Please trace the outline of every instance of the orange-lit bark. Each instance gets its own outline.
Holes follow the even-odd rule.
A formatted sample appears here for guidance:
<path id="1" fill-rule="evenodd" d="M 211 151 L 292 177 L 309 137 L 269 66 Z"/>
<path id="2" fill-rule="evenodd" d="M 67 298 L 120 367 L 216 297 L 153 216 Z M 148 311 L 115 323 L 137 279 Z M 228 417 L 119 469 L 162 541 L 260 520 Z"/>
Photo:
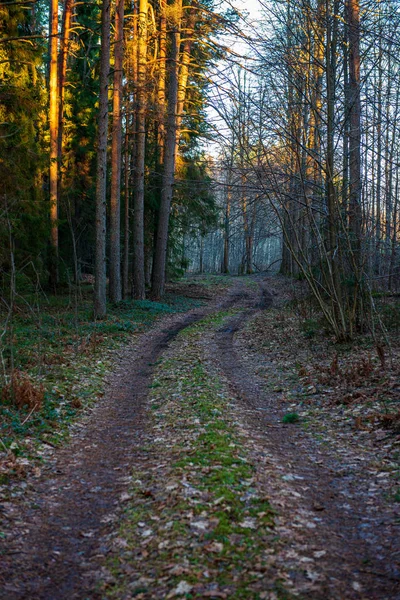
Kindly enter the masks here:
<path id="1" fill-rule="evenodd" d="M 176 140 L 175 155 L 175 161 L 178 152 L 180 132 L 181 127 L 186 96 L 189 73 L 190 60 L 191 56 L 191 50 L 194 38 L 194 30 L 196 15 L 197 0 L 193 0 L 187 19 L 187 24 L 183 33 L 184 41 L 183 39 L 182 49 L 179 72 L 177 106 Z"/>
<path id="2" fill-rule="evenodd" d="M 123 298 L 126 299 L 129 297 L 129 256 L 130 234 L 130 182 L 129 180 L 130 170 L 129 141 L 128 124 L 125 136 L 124 167 L 124 247 L 123 270 L 122 286 Z"/>
<path id="3" fill-rule="evenodd" d="M 69 47 L 71 26 L 73 0 L 65 0 L 62 23 L 60 49 L 58 60 L 58 93 L 59 97 L 58 120 L 58 164 L 61 165 L 63 141 L 63 126 L 64 108 L 65 88 Z"/>
<path id="4" fill-rule="evenodd" d="M 146 82 L 147 60 L 147 36 L 148 0 L 140 0 L 139 5 L 138 31 L 137 54 L 138 63 L 137 80 L 137 91 L 136 146 L 137 150 L 136 157 L 136 169 L 134 203 L 134 220 L 133 224 L 134 246 L 133 273 L 134 295 L 135 300 L 145 298 L 144 252 L 144 182 L 145 160 L 146 122 Z"/>
<path id="5" fill-rule="evenodd" d="M 112 172 L 111 181 L 110 216 L 110 271 L 109 288 L 110 298 L 112 302 L 118 302 L 122 299 L 121 290 L 120 226 L 120 202 L 121 180 L 121 159 L 122 137 L 122 87 L 123 53 L 123 33 L 124 11 L 124 0 L 117 0 L 115 18 L 114 72 L 113 107 L 113 115 L 111 161 Z"/>
<path id="6" fill-rule="evenodd" d="M 50 269 L 50 284 L 53 288 L 57 285 L 58 279 L 58 59 L 58 0 L 51 0 L 50 21 L 50 43 L 49 53 L 50 57 L 49 80 L 49 119 L 50 141 L 50 161 L 49 176 L 50 198 L 50 212 L 51 234 L 50 240 L 51 246 Z"/>
<path id="7" fill-rule="evenodd" d="M 162 182 L 159 215 L 152 278 L 152 297 L 158 299 L 164 294 L 168 238 L 169 218 L 173 191 L 175 167 L 175 157 L 177 138 L 177 119 L 178 87 L 178 65 L 181 34 L 182 0 L 175 0 L 173 15 L 173 20 L 171 24 L 171 46 L 170 55 L 168 60 L 169 68 L 168 111 Z"/>
<path id="8" fill-rule="evenodd" d="M 163 157 L 165 132 L 165 120 L 166 88 L 166 66 L 167 44 L 167 30 L 166 7 L 166 0 L 160 0 L 160 16 L 159 49 L 158 87 L 157 93 L 158 115 L 158 142 L 157 146 L 158 156 L 158 165 L 162 164 L 164 156 Z"/>

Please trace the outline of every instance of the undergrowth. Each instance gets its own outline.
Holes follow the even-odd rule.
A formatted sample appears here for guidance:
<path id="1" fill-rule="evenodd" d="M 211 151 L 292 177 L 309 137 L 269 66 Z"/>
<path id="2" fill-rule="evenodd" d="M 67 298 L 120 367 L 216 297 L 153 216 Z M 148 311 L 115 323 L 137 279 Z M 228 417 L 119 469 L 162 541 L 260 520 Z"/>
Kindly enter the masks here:
<path id="1" fill-rule="evenodd" d="M 76 304 L 69 294 L 41 297 L 40 304 L 34 305 L 34 297 L 16 303 L 11 324 L 2 341 L 1 356 L 3 367 L 3 376 L 0 380 L 0 484 L 5 483 L 10 475 L 23 475 L 29 469 L 31 460 L 38 457 L 38 444 L 56 445 L 67 435 L 69 426 L 86 407 L 90 406 L 103 391 L 104 376 L 111 367 L 114 351 L 131 340 L 133 336 L 146 330 L 160 317 L 167 314 L 186 311 L 200 305 L 198 301 L 175 295 L 166 295 L 163 303 L 144 301 L 125 301 L 109 307 L 107 318 L 97 321 L 92 320 L 92 290 L 86 286 L 80 290 L 81 298 Z"/>

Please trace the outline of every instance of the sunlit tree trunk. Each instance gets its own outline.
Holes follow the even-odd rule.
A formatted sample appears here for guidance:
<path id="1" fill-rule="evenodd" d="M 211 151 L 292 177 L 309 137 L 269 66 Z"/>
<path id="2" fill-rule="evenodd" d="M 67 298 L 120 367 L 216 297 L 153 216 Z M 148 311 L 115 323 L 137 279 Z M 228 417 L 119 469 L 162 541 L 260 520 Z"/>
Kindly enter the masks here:
<path id="1" fill-rule="evenodd" d="M 182 48 L 178 80 L 177 108 L 176 113 L 176 138 L 175 157 L 177 156 L 179 145 L 180 132 L 183 116 L 186 97 L 190 63 L 191 57 L 191 50 L 193 42 L 194 30 L 196 15 L 196 8 L 197 4 L 196 0 L 193 0 L 189 14 L 186 19 L 186 24 L 184 34 L 184 39 L 182 44 Z"/>
<path id="2" fill-rule="evenodd" d="M 164 156 L 165 126 L 166 83 L 166 67 L 167 45 L 167 29 L 166 6 L 166 0 L 160 0 L 159 41 L 159 54 L 158 81 L 157 98 L 158 120 L 157 125 L 158 129 L 157 136 L 157 165 L 158 175 L 160 174 Z"/>
<path id="3" fill-rule="evenodd" d="M 108 112 L 108 97 L 110 62 L 110 0 L 103 0 L 102 9 L 101 42 L 100 75 L 100 88 L 98 122 L 97 165 L 96 194 L 96 252 L 95 275 L 95 291 L 94 310 L 96 318 L 103 318 L 106 313 L 106 192 L 107 158 Z"/>
<path id="4" fill-rule="evenodd" d="M 51 287 L 55 288 L 58 281 L 58 101 L 59 99 L 58 94 L 59 90 L 58 85 L 58 0 L 51 0 L 50 21 L 50 31 L 49 52 L 50 58 L 49 81 L 49 119 L 50 141 L 50 167 L 49 176 L 50 198 L 50 212 L 51 234 L 50 241 L 51 245 L 50 268 L 50 283 Z"/>
<path id="5" fill-rule="evenodd" d="M 60 50 L 58 60 L 58 86 L 59 90 L 58 129 L 58 163 L 60 169 L 61 167 L 62 154 L 63 146 L 63 130 L 64 110 L 65 90 L 67 67 L 68 58 L 71 27 L 73 0 L 65 0 L 62 22 L 61 35 Z"/>
<path id="6" fill-rule="evenodd" d="M 178 67 L 180 40 L 180 33 L 182 6 L 182 0 L 176 0 L 174 6 L 173 20 L 172 24 L 170 56 L 168 60 L 169 70 L 168 111 L 163 170 L 159 215 L 152 278 L 152 297 L 158 299 L 164 294 L 168 237 L 169 219 L 173 190 L 175 166 L 175 157 L 177 134 L 177 122 L 176 118 L 178 95 Z"/>
<path id="7" fill-rule="evenodd" d="M 145 161 L 146 126 L 146 90 L 147 44 L 147 34 L 148 0 L 140 0 L 139 7 L 137 52 L 138 62 L 137 92 L 136 141 L 135 189 L 134 198 L 134 215 L 133 226 L 134 248 L 133 271 L 134 299 L 145 299 L 145 276 L 144 253 L 144 183 Z"/>
<path id="8" fill-rule="evenodd" d="M 159 48 L 157 92 L 157 110 L 156 133 L 157 142 L 156 147 L 156 181 L 158 197 L 158 201 L 160 201 L 162 186 L 162 175 L 164 158 L 166 114 L 166 95 L 167 73 L 167 4 L 166 0 L 160 0 L 159 14 Z M 155 260 L 155 249 L 157 237 L 157 232 L 159 213 L 159 206 L 157 205 L 154 210 L 153 240 L 151 268 L 146 270 L 146 274 L 151 274 Z"/>
<path id="9" fill-rule="evenodd" d="M 117 0 L 115 18 L 114 70 L 113 81 L 113 115 L 111 161 L 112 174 L 111 179 L 110 220 L 110 254 L 109 277 L 109 291 L 111 302 L 119 302 L 121 299 L 121 271 L 120 238 L 121 233 L 120 220 L 121 164 L 122 138 L 122 92 L 123 58 L 123 34 L 124 12 L 124 0 Z"/>
<path id="10" fill-rule="evenodd" d="M 125 139 L 124 164 L 124 247 L 123 270 L 123 282 L 122 280 L 123 298 L 126 299 L 129 297 L 129 260 L 130 238 L 130 168 L 129 145 L 128 117 L 126 117 L 127 121 Z"/>
<path id="11" fill-rule="evenodd" d="M 137 103 L 138 81 L 138 32 L 139 10 L 138 1 L 133 2 L 133 10 L 131 13 L 130 25 L 126 31 L 130 33 L 126 37 L 127 41 L 126 60 L 128 74 L 127 75 L 129 83 L 127 98 L 127 113 L 130 112 L 130 118 L 128 142 L 129 146 L 129 179 L 128 183 L 130 191 L 129 200 L 132 199 L 129 204 L 129 228 L 134 225 L 132 217 L 134 212 L 136 190 L 136 180 L 137 174 L 136 170 L 137 152 Z M 133 259 L 128 267 L 129 271 L 128 275 L 127 284 L 131 289 L 126 288 L 126 297 L 132 294 L 133 290 L 133 271 L 135 267 Z M 134 236 L 131 235 L 131 229 L 129 229 L 128 237 L 131 243 L 135 244 Z M 128 262 L 131 248 L 126 250 L 128 257 Z M 127 118 L 127 128 L 128 126 L 128 115 Z"/>

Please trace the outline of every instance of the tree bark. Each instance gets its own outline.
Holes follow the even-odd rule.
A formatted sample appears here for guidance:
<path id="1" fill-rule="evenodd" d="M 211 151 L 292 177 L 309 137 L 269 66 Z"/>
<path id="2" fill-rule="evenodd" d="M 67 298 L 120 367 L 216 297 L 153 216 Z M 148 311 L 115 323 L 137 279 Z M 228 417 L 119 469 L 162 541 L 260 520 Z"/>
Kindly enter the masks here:
<path id="1" fill-rule="evenodd" d="M 164 157 L 165 121 L 166 82 L 166 67 L 167 45 L 167 29 L 166 6 L 166 0 L 160 0 L 160 21 L 159 25 L 160 29 L 159 34 L 159 60 L 158 79 L 157 102 L 158 115 L 157 124 L 158 129 L 157 136 L 157 167 L 158 171 L 157 175 L 161 175 L 161 168 Z"/>
<path id="2" fill-rule="evenodd" d="M 178 81 L 177 106 L 176 113 L 176 136 L 175 161 L 178 154 L 180 131 L 182 123 L 184 109 L 186 97 L 192 46 L 193 42 L 194 29 L 197 11 L 196 12 L 197 1 L 193 0 L 191 6 L 187 20 L 187 24 L 185 28 L 184 38 L 185 38 L 182 44 L 182 49 L 179 72 Z"/>
<path id="3" fill-rule="evenodd" d="M 230 236 L 230 215 L 231 209 L 232 193 L 231 186 L 228 181 L 226 199 L 225 213 L 224 224 L 224 244 L 223 265 L 222 272 L 228 275 L 229 271 L 229 254 L 230 244 L 229 240 Z M 228 176 L 230 179 L 230 172 Z"/>
<path id="4" fill-rule="evenodd" d="M 122 128 L 122 86 L 123 64 L 123 35 L 124 13 L 124 0 L 117 0 L 115 18 L 114 72 L 113 81 L 114 85 L 113 94 L 113 115 L 111 161 L 112 172 L 111 181 L 110 214 L 110 254 L 109 291 L 111 302 L 120 302 L 122 297 L 121 290 L 121 271 L 120 238 L 121 233 L 120 218 L 121 170 Z"/>
<path id="5" fill-rule="evenodd" d="M 96 252 L 95 275 L 95 289 L 94 310 L 96 319 L 106 316 L 106 188 L 107 166 L 107 144 L 108 122 L 108 97 L 110 62 L 110 0 L 103 0 L 102 9 L 101 42 L 100 75 L 100 88 L 98 122 L 97 165 L 96 194 Z"/>
<path id="6" fill-rule="evenodd" d="M 356 264 L 356 272 L 360 269 L 361 261 L 361 190 L 361 156 L 360 152 L 361 142 L 361 130 L 360 126 L 361 114 L 360 87 L 360 13 L 359 0 L 348 0 L 348 28 L 349 50 L 349 94 L 350 98 L 349 115 L 349 209 L 349 226 L 352 237 L 354 257 Z M 359 271 L 354 275 L 359 277 Z"/>
<path id="7" fill-rule="evenodd" d="M 50 242 L 51 247 L 50 266 L 50 285 L 53 289 L 57 286 L 58 280 L 58 99 L 58 20 L 58 0 L 51 0 L 50 21 L 50 45 L 49 52 L 50 58 L 49 81 L 49 119 L 50 141 L 50 165 L 49 176 L 50 198 L 50 223 L 51 227 Z"/>
<path id="8" fill-rule="evenodd" d="M 147 42 L 147 34 L 148 0 L 140 0 L 139 5 L 138 32 L 137 54 L 138 58 L 137 95 L 137 114 L 136 125 L 137 129 L 136 144 L 136 169 L 134 203 L 134 220 L 133 225 L 134 247 L 133 271 L 134 299 L 145 299 L 145 277 L 144 254 L 144 183 L 145 161 L 146 123 L 146 88 Z"/>
<path id="9" fill-rule="evenodd" d="M 129 141 L 128 122 L 125 137 L 124 168 L 125 169 L 124 174 L 124 247 L 123 270 L 123 280 L 122 284 L 123 292 L 123 298 L 126 299 L 129 297 L 129 256 L 130 234 L 130 187 L 129 182 L 130 168 L 129 145 Z"/>
<path id="10" fill-rule="evenodd" d="M 151 294 L 154 299 L 160 299 L 164 292 L 168 238 L 169 218 L 173 191 L 175 168 L 175 155 L 177 135 L 177 121 L 176 117 L 178 96 L 178 67 L 182 5 L 182 0 L 176 0 L 175 5 L 173 29 L 172 28 L 171 53 L 168 61 L 169 68 L 168 113 L 165 146 L 160 206 L 152 278 L 152 287 Z"/>
<path id="11" fill-rule="evenodd" d="M 61 165 L 63 145 L 63 125 L 64 109 L 65 89 L 67 66 L 69 47 L 71 26 L 72 14 L 73 0 L 65 0 L 62 23 L 60 50 L 58 60 L 58 92 L 59 98 L 58 121 L 58 165 L 61 170 Z"/>

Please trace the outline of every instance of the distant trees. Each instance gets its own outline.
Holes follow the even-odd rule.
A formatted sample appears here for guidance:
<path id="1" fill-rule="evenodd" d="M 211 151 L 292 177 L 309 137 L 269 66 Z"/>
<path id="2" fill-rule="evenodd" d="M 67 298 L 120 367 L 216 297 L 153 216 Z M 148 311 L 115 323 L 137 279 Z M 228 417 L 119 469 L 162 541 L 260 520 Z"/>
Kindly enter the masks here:
<path id="1" fill-rule="evenodd" d="M 231 90 L 216 107 L 231 132 L 231 139 L 222 140 L 224 151 L 223 167 L 230 199 L 235 175 L 241 173 L 244 241 L 243 258 L 249 272 L 251 246 L 251 221 L 249 207 L 269 203 L 280 223 L 283 239 L 281 272 L 306 279 L 337 339 L 349 339 L 359 329 L 370 325 L 374 308 L 370 290 L 386 288 L 390 290 L 400 283 L 398 203 L 398 159 L 400 147 L 398 132 L 398 108 L 399 64 L 393 53 L 393 44 L 398 42 L 399 15 L 396 3 L 371 0 L 361 15 L 359 0 L 310 0 L 300 3 L 290 1 L 284 4 L 272 0 L 263 4 L 264 35 L 248 43 L 254 58 L 246 62 L 248 84 L 245 90 L 241 78 L 232 73 Z M 227 266 L 230 200 L 226 200 L 224 270 Z M 392 26 L 390 39 L 384 35 L 384 24 Z M 245 201 L 248 193 L 258 200 Z"/>

